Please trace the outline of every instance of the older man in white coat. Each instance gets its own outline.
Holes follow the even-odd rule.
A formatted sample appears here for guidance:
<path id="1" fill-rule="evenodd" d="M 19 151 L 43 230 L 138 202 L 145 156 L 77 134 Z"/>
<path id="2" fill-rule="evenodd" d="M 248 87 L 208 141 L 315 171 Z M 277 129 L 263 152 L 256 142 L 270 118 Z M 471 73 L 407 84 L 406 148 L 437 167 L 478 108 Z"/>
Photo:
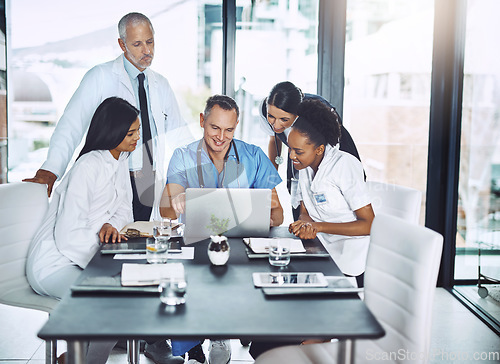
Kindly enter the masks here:
<path id="1" fill-rule="evenodd" d="M 123 98 L 141 110 L 141 138 L 136 149 L 129 158 L 129 167 L 133 193 L 133 206 L 134 220 L 149 220 L 153 217 L 159 217 L 159 203 L 165 183 L 167 160 L 175 148 L 190 142 L 192 138 L 182 117 L 175 97 L 167 79 L 149 68 L 154 56 L 154 31 L 151 22 L 145 15 L 138 13 L 130 13 L 122 17 L 118 25 L 119 37 L 118 42 L 123 54 L 113 61 L 98 65 L 87 72 L 68 104 L 58 123 L 51 139 L 47 159 L 33 177 L 23 181 L 47 184 L 49 197 L 56 179 L 62 178 L 72 157 L 88 128 L 93 114 L 102 101 L 112 96 Z M 184 363 L 184 358 L 171 356 L 171 348 L 163 341 L 146 344 L 145 354 L 157 363 L 164 364 Z"/>
<path id="2" fill-rule="evenodd" d="M 149 68 L 154 56 L 154 31 L 150 20 L 141 13 L 131 13 L 124 16 L 118 24 L 119 36 L 118 42 L 123 54 L 113 61 L 98 65 L 87 72 L 68 104 L 58 123 L 51 139 L 47 159 L 36 173 L 35 177 L 23 181 L 35 182 L 47 184 L 49 197 L 55 181 L 63 176 L 76 148 L 81 141 L 90 123 L 91 118 L 97 107 L 103 100 L 111 96 L 123 98 L 141 110 L 141 125 L 150 124 L 149 130 L 141 130 L 141 139 L 138 146 L 143 146 L 132 153 L 129 164 L 134 195 L 134 220 L 147 220 L 159 213 L 157 209 L 165 183 L 165 168 L 168 162 L 168 158 L 176 147 L 183 145 L 192 140 L 186 124 L 182 117 L 173 92 L 167 79 Z M 145 103 L 141 103 L 140 86 L 141 81 L 144 85 L 145 93 Z M 151 141 L 143 144 L 143 136 Z M 153 205 L 153 180 L 155 183 Z M 150 120 L 142 120 L 146 116 Z M 147 168 L 148 160 L 151 165 Z"/>

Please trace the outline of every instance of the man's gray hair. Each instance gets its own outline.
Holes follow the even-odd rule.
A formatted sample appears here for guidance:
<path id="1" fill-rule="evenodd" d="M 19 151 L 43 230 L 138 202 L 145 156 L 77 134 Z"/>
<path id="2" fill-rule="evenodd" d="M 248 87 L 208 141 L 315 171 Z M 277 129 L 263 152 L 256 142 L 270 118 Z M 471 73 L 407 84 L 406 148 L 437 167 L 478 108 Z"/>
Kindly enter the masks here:
<path id="1" fill-rule="evenodd" d="M 143 14 L 135 12 L 132 12 L 127 14 L 121 18 L 118 24 L 118 28 L 119 36 L 123 41 L 126 41 L 126 31 L 128 25 L 136 25 L 142 23 L 148 23 L 154 35 L 154 29 L 151 22 L 149 18 Z"/>
<path id="2" fill-rule="evenodd" d="M 235 110 L 238 118 L 239 118 L 239 108 L 235 100 L 230 97 L 226 95 L 217 95 L 217 94 L 212 96 L 207 99 L 205 108 L 204 113 L 205 119 L 209 115 L 213 107 L 217 105 L 226 111 Z"/>

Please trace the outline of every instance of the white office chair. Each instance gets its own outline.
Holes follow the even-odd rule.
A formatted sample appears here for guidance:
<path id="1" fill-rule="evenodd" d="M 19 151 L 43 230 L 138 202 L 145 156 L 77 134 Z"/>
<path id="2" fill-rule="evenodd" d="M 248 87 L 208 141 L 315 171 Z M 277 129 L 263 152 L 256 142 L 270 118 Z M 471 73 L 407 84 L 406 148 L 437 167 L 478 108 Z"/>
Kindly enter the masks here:
<path id="1" fill-rule="evenodd" d="M 365 288 L 364 292 L 366 304 L 386 331 L 386 335 L 379 340 L 359 340 L 355 342 L 355 363 L 368 363 L 383 359 L 390 359 L 383 362 L 399 363 L 410 358 L 417 358 L 413 362 L 426 363 L 424 355 L 429 352 L 432 308 L 441 255 L 443 236 L 427 228 L 407 222 L 399 218 L 379 213 L 374 220 L 371 231 L 371 242 L 368 254 L 365 276 Z M 264 353 L 256 360 L 255 364 L 318 364 L 335 363 L 338 355 L 337 343 L 327 343 L 277 348 Z"/>
<path id="2" fill-rule="evenodd" d="M 381 213 L 399 217 L 407 221 L 419 224 L 422 196 L 422 192 L 418 190 L 409 187 L 373 181 L 367 181 L 367 186 L 372 198 L 372 207 L 375 214 Z"/>
<path id="3" fill-rule="evenodd" d="M 48 313 L 57 305 L 58 301 L 52 298 L 41 296 L 33 291 L 27 280 L 25 272 L 25 264 L 29 245 L 44 216 L 48 206 L 47 187 L 41 184 L 20 182 L 18 183 L 0 184 L 0 303 L 20 307 L 44 311 Z M 55 364 L 57 360 L 56 341 L 46 343 L 46 363 Z"/>

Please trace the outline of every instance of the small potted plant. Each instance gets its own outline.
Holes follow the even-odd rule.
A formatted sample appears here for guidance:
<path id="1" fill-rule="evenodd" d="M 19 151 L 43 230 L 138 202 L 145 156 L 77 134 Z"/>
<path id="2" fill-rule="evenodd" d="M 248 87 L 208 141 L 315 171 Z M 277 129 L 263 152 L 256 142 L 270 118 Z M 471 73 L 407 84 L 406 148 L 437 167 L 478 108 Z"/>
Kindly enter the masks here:
<path id="1" fill-rule="evenodd" d="M 212 232 L 211 241 L 208 247 L 208 256 L 210 260 L 213 265 L 222 265 L 226 264 L 229 258 L 230 252 L 230 248 L 228 242 L 227 237 L 222 235 L 227 231 L 228 226 L 230 218 L 225 219 L 221 219 L 217 218 L 213 213 L 211 216 L 210 224 L 205 227 Z"/>

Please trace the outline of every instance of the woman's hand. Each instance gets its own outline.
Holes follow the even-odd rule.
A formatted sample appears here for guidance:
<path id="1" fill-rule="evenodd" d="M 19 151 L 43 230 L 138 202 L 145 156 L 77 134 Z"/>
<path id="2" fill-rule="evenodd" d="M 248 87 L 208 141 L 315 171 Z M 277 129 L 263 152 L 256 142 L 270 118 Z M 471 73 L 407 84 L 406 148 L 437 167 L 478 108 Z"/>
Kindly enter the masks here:
<path id="1" fill-rule="evenodd" d="M 128 240 L 125 236 L 120 234 L 117 229 L 112 226 L 112 225 L 108 223 L 104 223 L 99 233 L 99 238 L 101 243 L 106 243 L 110 242 L 110 238 L 112 243 L 116 243 L 116 242 L 120 243 L 122 239 L 124 240 Z"/>
<path id="2" fill-rule="evenodd" d="M 293 233 L 296 236 L 302 239 L 314 239 L 316 236 L 318 231 L 314 224 L 314 223 L 309 222 L 301 220 L 298 220 L 290 224 L 289 228 L 289 232 Z"/>

